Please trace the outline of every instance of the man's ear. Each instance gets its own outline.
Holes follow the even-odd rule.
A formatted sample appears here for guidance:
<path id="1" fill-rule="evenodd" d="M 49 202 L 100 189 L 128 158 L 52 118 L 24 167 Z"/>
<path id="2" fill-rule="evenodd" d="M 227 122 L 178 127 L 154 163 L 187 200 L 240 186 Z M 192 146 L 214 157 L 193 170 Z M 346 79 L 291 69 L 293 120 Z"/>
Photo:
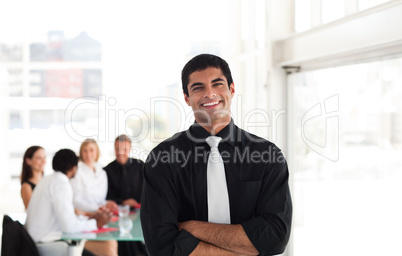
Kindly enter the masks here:
<path id="1" fill-rule="evenodd" d="M 188 106 L 190 106 L 189 97 L 188 95 L 187 97 L 187 94 L 183 92 L 185 102 L 186 102 Z"/>
<path id="2" fill-rule="evenodd" d="M 232 99 L 235 93 L 235 85 L 236 84 L 232 83 L 229 88 L 229 89 L 231 93 L 231 94 Z"/>
<path id="3" fill-rule="evenodd" d="M 66 172 L 65 175 L 70 179 L 74 177 L 77 171 L 78 166 L 77 168 L 77 166 L 74 166 Z"/>

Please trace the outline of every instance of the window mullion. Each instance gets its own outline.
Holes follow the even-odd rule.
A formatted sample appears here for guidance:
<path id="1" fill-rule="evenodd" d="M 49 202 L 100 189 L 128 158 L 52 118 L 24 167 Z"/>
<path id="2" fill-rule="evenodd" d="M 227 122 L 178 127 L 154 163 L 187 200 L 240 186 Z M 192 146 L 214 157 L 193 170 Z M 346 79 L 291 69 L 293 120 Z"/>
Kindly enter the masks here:
<path id="1" fill-rule="evenodd" d="M 347 16 L 357 12 L 358 10 L 358 0 L 345 0 L 345 16 Z"/>
<path id="2" fill-rule="evenodd" d="M 311 2 L 311 23 L 312 27 L 316 27 L 321 25 L 322 23 L 322 5 L 321 0 L 310 0 Z"/>

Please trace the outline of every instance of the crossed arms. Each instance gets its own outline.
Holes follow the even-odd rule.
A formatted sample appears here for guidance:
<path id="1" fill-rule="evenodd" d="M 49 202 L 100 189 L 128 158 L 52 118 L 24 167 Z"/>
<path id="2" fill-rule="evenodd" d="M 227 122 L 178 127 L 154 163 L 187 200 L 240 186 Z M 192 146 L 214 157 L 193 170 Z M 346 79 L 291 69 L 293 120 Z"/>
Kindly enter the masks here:
<path id="1" fill-rule="evenodd" d="M 190 255 L 192 256 L 205 255 L 258 255 L 258 252 L 245 233 L 241 225 L 235 225 L 219 224 L 197 221 L 187 221 L 185 222 L 181 222 L 178 226 L 179 230 L 184 229 L 200 240 L 198 245 Z"/>
<path id="2" fill-rule="evenodd" d="M 231 206 L 232 225 L 210 223 L 206 222 L 208 218 L 205 206 L 206 199 L 202 199 L 204 179 L 200 176 L 192 177 L 186 172 L 179 173 L 181 168 L 175 169 L 168 165 L 158 164 L 154 166 L 145 164 L 141 212 L 141 221 L 145 242 L 150 256 L 185 255 L 274 255 L 282 253 L 285 249 L 290 236 L 292 207 L 288 183 L 288 166 L 284 163 L 274 163 L 265 171 L 260 180 L 235 182 L 228 196 L 236 199 Z"/>

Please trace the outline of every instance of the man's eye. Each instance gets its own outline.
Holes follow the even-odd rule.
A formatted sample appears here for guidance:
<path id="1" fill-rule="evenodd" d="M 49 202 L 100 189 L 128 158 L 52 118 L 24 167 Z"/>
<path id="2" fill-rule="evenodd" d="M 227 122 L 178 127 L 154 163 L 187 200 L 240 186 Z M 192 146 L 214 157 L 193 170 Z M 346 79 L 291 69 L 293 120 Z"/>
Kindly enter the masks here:
<path id="1" fill-rule="evenodd" d="M 214 86 L 218 86 L 223 85 L 223 83 L 215 83 Z"/>
<path id="2" fill-rule="evenodd" d="M 195 91 L 201 89 L 201 87 L 193 87 L 193 91 Z"/>

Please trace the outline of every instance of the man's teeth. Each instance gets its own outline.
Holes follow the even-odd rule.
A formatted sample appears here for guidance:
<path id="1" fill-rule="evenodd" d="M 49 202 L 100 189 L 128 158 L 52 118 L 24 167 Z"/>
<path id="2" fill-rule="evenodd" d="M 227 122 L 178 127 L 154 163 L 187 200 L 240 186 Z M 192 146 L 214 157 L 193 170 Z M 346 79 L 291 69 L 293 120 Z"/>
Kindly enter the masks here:
<path id="1" fill-rule="evenodd" d="M 210 106 L 218 104 L 220 102 L 210 102 L 212 103 L 206 103 L 202 105 L 204 106 Z"/>

